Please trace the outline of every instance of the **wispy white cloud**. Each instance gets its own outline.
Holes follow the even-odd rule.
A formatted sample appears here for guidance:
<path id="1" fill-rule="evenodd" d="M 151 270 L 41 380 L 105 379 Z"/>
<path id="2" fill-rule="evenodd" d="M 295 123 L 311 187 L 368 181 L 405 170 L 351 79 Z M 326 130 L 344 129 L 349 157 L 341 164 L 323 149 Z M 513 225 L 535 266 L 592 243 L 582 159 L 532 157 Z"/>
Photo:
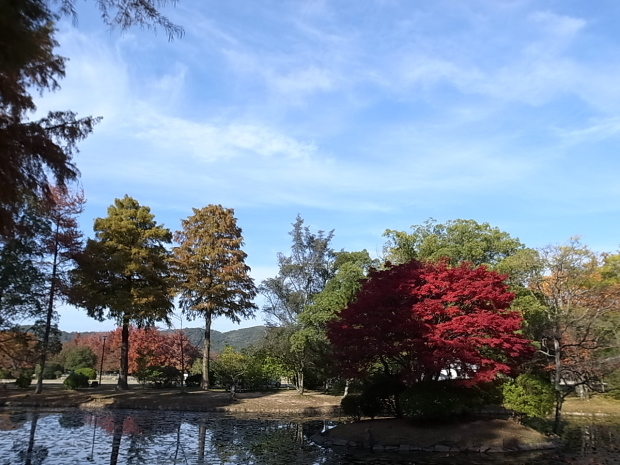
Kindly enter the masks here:
<path id="1" fill-rule="evenodd" d="M 251 263 L 256 277 L 273 276 L 275 251 L 286 251 L 289 237 L 280 228 L 291 223 L 296 213 L 312 212 L 321 227 L 348 238 L 345 245 L 379 250 L 383 229 L 419 223 L 429 216 L 445 219 L 465 217 L 511 225 L 510 233 L 543 245 L 581 232 L 601 243 L 609 243 L 604 234 L 617 230 L 618 190 L 614 177 L 620 166 L 613 148 L 620 131 L 620 75 L 617 12 L 574 0 L 563 2 L 520 0 L 453 2 L 411 2 L 407 0 L 348 2 L 323 1 L 209 2 L 187 0 L 174 9 L 171 17 L 185 27 L 186 36 L 172 43 L 139 30 L 124 34 L 60 25 L 61 53 L 70 57 L 62 90 L 40 100 L 40 110 L 69 108 L 83 115 L 103 115 L 104 121 L 84 144 L 77 162 L 82 171 L 89 217 L 101 216 L 113 199 L 127 193 L 153 208 L 161 222 L 172 228 L 194 207 L 216 202 L 247 213 Z M 559 237 L 540 237 L 557 230 Z"/>

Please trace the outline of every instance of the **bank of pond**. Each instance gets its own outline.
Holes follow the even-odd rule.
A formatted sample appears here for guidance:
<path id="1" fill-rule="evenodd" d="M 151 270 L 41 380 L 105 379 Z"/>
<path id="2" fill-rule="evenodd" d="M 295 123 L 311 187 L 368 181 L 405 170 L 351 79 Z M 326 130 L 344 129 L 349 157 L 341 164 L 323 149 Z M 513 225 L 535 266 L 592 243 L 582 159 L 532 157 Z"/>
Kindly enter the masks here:
<path id="1" fill-rule="evenodd" d="M 222 414 L 162 411 L 65 409 L 61 410 L 1 409 L 0 414 L 0 464 L 112 464 L 254 464 L 258 465 L 363 464 L 508 464 L 617 463 L 620 449 L 620 417 L 590 417 L 568 418 L 563 428 L 562 447 L 548 450 L 494 453 L 454 452 L 440 448 L 434 452 L 389 450 L 378 452 L 369 449 L 333 445 L 317 440 L 337 424 L 332 421 L 239 418 Z"/>

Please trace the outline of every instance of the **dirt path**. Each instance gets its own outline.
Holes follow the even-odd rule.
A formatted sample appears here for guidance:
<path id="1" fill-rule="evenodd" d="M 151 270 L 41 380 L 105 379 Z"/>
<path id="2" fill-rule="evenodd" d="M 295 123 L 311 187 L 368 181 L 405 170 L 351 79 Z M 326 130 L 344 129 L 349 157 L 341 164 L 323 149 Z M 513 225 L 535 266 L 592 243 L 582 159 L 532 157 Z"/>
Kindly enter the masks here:
<path id="1" fill-rule="evenodd" d="M 251 413 L 257 416 L 291 416 L 332 418 L 340 415 L 340 397 L 327 395 L 311 391 L 301 396 L 294 390 L 283 390 L 258 393 L 237 393 L 237 401 L 233 401 L 227 392 L 215 390 L 206 392 L 196 389 L 188 389 L 184 395 L 178 389 L 145 389 L 136 386 L 127 391 L 116 391 L 113 386 L 104 386 L 77 391 L 64 390 L 60 385 L 46 385 L 42 394 L 35 395 L 32 389 L 22 390 L 11 387 L 0 389 L 0 406 L 43 407 L 54 408 L 71 407 L 94 408 L 125 408 L 194 411 L 215 411 L 235 413 Z"/>

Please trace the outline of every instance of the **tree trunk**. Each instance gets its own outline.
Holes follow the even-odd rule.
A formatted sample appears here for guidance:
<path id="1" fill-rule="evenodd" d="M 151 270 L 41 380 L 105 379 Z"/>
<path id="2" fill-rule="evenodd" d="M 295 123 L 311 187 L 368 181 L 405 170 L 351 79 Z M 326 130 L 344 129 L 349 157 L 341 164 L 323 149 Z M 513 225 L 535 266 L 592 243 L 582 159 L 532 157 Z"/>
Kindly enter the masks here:
<path id="1" fill-rule="evenodd" d="M 554 433 L 559 434 L 561 423 L 561 413 L 564 396 L 561 390 L 561 371 L 562 367 L 560 343 L 559 339 L 554 337 L 554 362 L 555 366 L 554 379 L 554 387 L 556 400 L 555 405 L 555 413 L 553 431 Z"/>
<path id="2" fill-rule="evenodd" d="M 304 395 L 304 373 L 303 368 L 299 370 L 296 370 L 295 374 L 295 378 L 296 382 L 295 381 L 295 386 L 300 395 Z"/>
<path id="3" fill-rule="evenodd" d="M 49 342 L 49 338 L 54 307 L 54 303 L 56 287 L 56 279 L 58 272 L 58 241 L 56 240 L 54 244 L 54 249 L 52 265 L 52 270 L 50 282 L 50 288 L 48 298 L 46 320 L 42 345 L 42 351 L 39 364 L 40 364 L 40 368 L 36 384 L 35 394 L 41 394 L 43 386 L 43 373 L 46 365 Z M 55 237 L 58 238 L 59 228 L 57 223 Z"/>
<path id="4" fill-rule="evenodd" d="M 212 320 L 211 312 L 205 316 L 205 338 L 203 350 L 203 361 L 202 365 L 203 371 L 201 383 L 201 388 L 205 390 L 209 390 L 210 386 L 209 381 L 209 364 L 211 339 L 210 336 L 210 331 Z"/>
<path id="5" fill-rule="evenodd" d="M 185 386 L 185 374 L 184 351 L 184 341 L 183 336 L 184 334 L 182 330 L 179 333 L 180 344 L 181 362 L 181 377 L 180 381 L 181 389 L 181 394 L 185 394 L 186 393 Z"/>
<path id="6" fill-rule="evenodd" d="M 116 389 L 119 390 L 128 390 L 128 369 L 129 341 L 129 320 L 126 315 L 123 318 L 121 349 L 120 371 Z"/>
<path id="7" fill-rule="evenodd" d="M 347 378 L 345 381 L 345 387 L 344 392 L 342 397 L 344 398 L 345 397 L 348 395 L 350 384 L 350 378 Z"/>

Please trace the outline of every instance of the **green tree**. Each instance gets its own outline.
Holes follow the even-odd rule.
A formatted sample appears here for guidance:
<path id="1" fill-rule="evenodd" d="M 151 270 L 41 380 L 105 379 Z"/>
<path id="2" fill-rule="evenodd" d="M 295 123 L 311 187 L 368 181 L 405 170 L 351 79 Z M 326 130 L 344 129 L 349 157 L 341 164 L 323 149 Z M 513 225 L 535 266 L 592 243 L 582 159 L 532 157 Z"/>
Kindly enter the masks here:
<path id="1" fill-rule="evenodd" d="M 469 262 L 476 266 L 483 265 L 506 276 L 506 282 L 515 296 L 511 308 L 520 312 L 526 319 L 526 330 L 529 336 L 534 337 L 528 332 L 539 324 L 542 306 L 540 298 L 528 286 L 531 275 L 540 272 L 541 263 L 537 251 L 526 247 L 518 239 L 503 231 L 486 223 L 479 223 L 473 220 L 456 219 L 442 224 L 431 218 L 420 225 L 411 226 L 411 234 L 404 231 L 388 230 L 383 234 L 387 239 L 384 249 L 385 259 L 395 264 L 406 263 L 414 259 L 424 261 L 436 261 L 447 258 L 450 265 L 455 266 L 463 262 Z"/>
<path id="2" fill-rule="evenodd" d="M 239 385 L 244 375 L 248 372 L 249 366 L 249 361 L 247 356 L 241 353 L 236 351 L 230 346 L 226 346 L 213 363 L 213 370 L 216 377 L 222 384 L 235 387 Z"/>
<path id="3" fill-rule="evenodd" d="M 386 260 L 396 264 L 406 263 L 414 259 L 436 261 L 447 256 L 452 266 L 467 260 L 476 266 L 485 265 L 491 268 L 495 268 L 505 259 L 526 248 L 518 239 L 513 238 L 507 233 L 486 223 L 480 224 L 473 220 L 466 220 L 460 219 L 448 221 L 442 225 L 432 218 L 419 225 L 413 225 L 411 233 L 387 229 L 384 234 L 387 240 L 384 250 Z"/>
<path id="4" fill-rule="evenodd" d="M 48 225 L 43 219 L 43 215 L 39 203 L 31 200 L 24 205 L 16 219 L 14 234 L 10 237 L 6 236 L 0 236 L 0 330 L 15 330 L 20 320 L 39 318 L 43 312 L 43 298 L 45 291 L 45 275 L 40 266 L 42 250 L 40 238 L 48 232 Z"/>
<path id="5" fill-rule="evenodd" d="M 298 352 L 309 351 L 313 354 L 314 370 L 321 371 L 322 378 L 327 378 L 331 376 L 330 347 L 326 334 L 328 323 L 336 318 L 341 310 L 354 300 L 361 287 L 363 281 L 370 270 L 379 266 L 379 260 L 371 258 L 367 250 L 356 252 L 336 252 L 333 266 L 335 271 L 333 276 L 326 284 L 323 290 L 314 296 L 312 303 L 304 308 L 298 316 L 298 329 L 291 336 L 291 350 Z"/>
<path id="6" fill-rule="evenodd" d="M 96 356 L 90 347 L 84 346 L 75 346 L 71 345 L 61 351 L 60 358 L 62 359 L 65 370 L 72 370 L 72 371 L 83 368 L 94 368 L 97 360 Z"/>
<path id="7" fill-rule="evenodd" d="M 298 316 L 298 321 L 303 325 L 303 332 L 313 339 L 325 339 L 326 324 L 337 317 L 338 312 L 354 300 L 367 274 L 371 269 L 379 267 L 379 260 L 371 258 L 367 250 L 357 252 L 349 252 L 343 251 L 335 253 L 335 259 L 333 267 L 335 271 L 332 277 L 325 285 L 322 291 L 315 295 L 311 304 L 306 306 Z"/>
<path id="8" fill-rule="evenodd" d="M 321 231 L 314 233 L 304 224 L 304 220 L 298 215 L 290 233 L 292 240 L 291 255 L 278 254 L 279 274 L 275 277 L 264 280 L 258 290 L 265 298 L 265 304 L 262 309 L 273 325 L 279 327 L 270 330 L 268 347 L 277 347 L 280 352 L 272 354 L 280 358 L 282 362 L 288 364 L 288 368 L 295 373 L 294 378 L 296 387 L 302 395 L 304 391 L 304 376 L 308 366 L 310 355 L 303 344 L 293 344 L 290 337 L 301 329 L 298 317 L 308 305 L 312 304 L 314 297 L 323 290 L 327 282 L 332 278 L 334 271 L 335 252 L 330 246 L 334 231 L 327 232 Z M 282 349 L 288 353 L 281 353 Z"/>
<path id="9" fill-rule="evenodd" d="M 328 280 L 333 276 L 334 268 L 335 253 L 330 246 L 333 235 L 333 230 L 328 233 L 321 231 L 313 234 L 309 228 L 304 226 L 304 220 L 298 215 L 290 233 L 292 240 L 291 255 L 287 256 L 282 253 L 278 253 L 279 274 L 274 278 L 268 278 L 261 283 L 259 290 L 265 297 L 266 302 L 262 310 L 274 324 L 284 326 L 297 323 L 297 317 L 307 305 L 311 303 L 314 296 L 323 290 Z"/>
<path id="10" fill-rule="evenodd" d="M 129 342 L 129 328 L 132 323 L 140 327 L 151 327 L 159 320 L 170 324 L 169 317 L 173 307 L 170 288 L 169 254 L 164 245 L 171 242 L 171 232 L 156 222 L 148 207 L 139 205 L 137 201 L 127 195 L 108 208 L 108 216 L 94 221 L 95 239 L 89 239 L 83 253 L 77 257 L 78 267 L 71 273 L 73 286 L 70 297 L 72 303 L 86 309 L 90 316 L 101 321 L 107 318 L 114 319 L 122 329 L 120 371 L 117 388 L 127 389 Z"/>
<path id="11" fill-rule="evenodd" d="M 179 245 L 173 248 L 172 266 L 176 278 L 180 308 L 191 318 L 200 317 L 205 319 L 205 339 L 203 350 L 202 389 L 209 389 L 209 368 L 211 325 L 213 317 L 223 316 L 235 322 L 253 315 L 256 308 L 253 299 L 257 293 L 253 280 L 249 275 L 250 269 L 245 263 L 247 255 L 242 249 L 243 243 L 242 230 L 237 225 L 233 209 L 224 208 L 220 205 L 209 205 L 201 209 L 193 209 L 194 214 L 182 222 L 182 230 L 175 233 L 175 240 Z"/>

